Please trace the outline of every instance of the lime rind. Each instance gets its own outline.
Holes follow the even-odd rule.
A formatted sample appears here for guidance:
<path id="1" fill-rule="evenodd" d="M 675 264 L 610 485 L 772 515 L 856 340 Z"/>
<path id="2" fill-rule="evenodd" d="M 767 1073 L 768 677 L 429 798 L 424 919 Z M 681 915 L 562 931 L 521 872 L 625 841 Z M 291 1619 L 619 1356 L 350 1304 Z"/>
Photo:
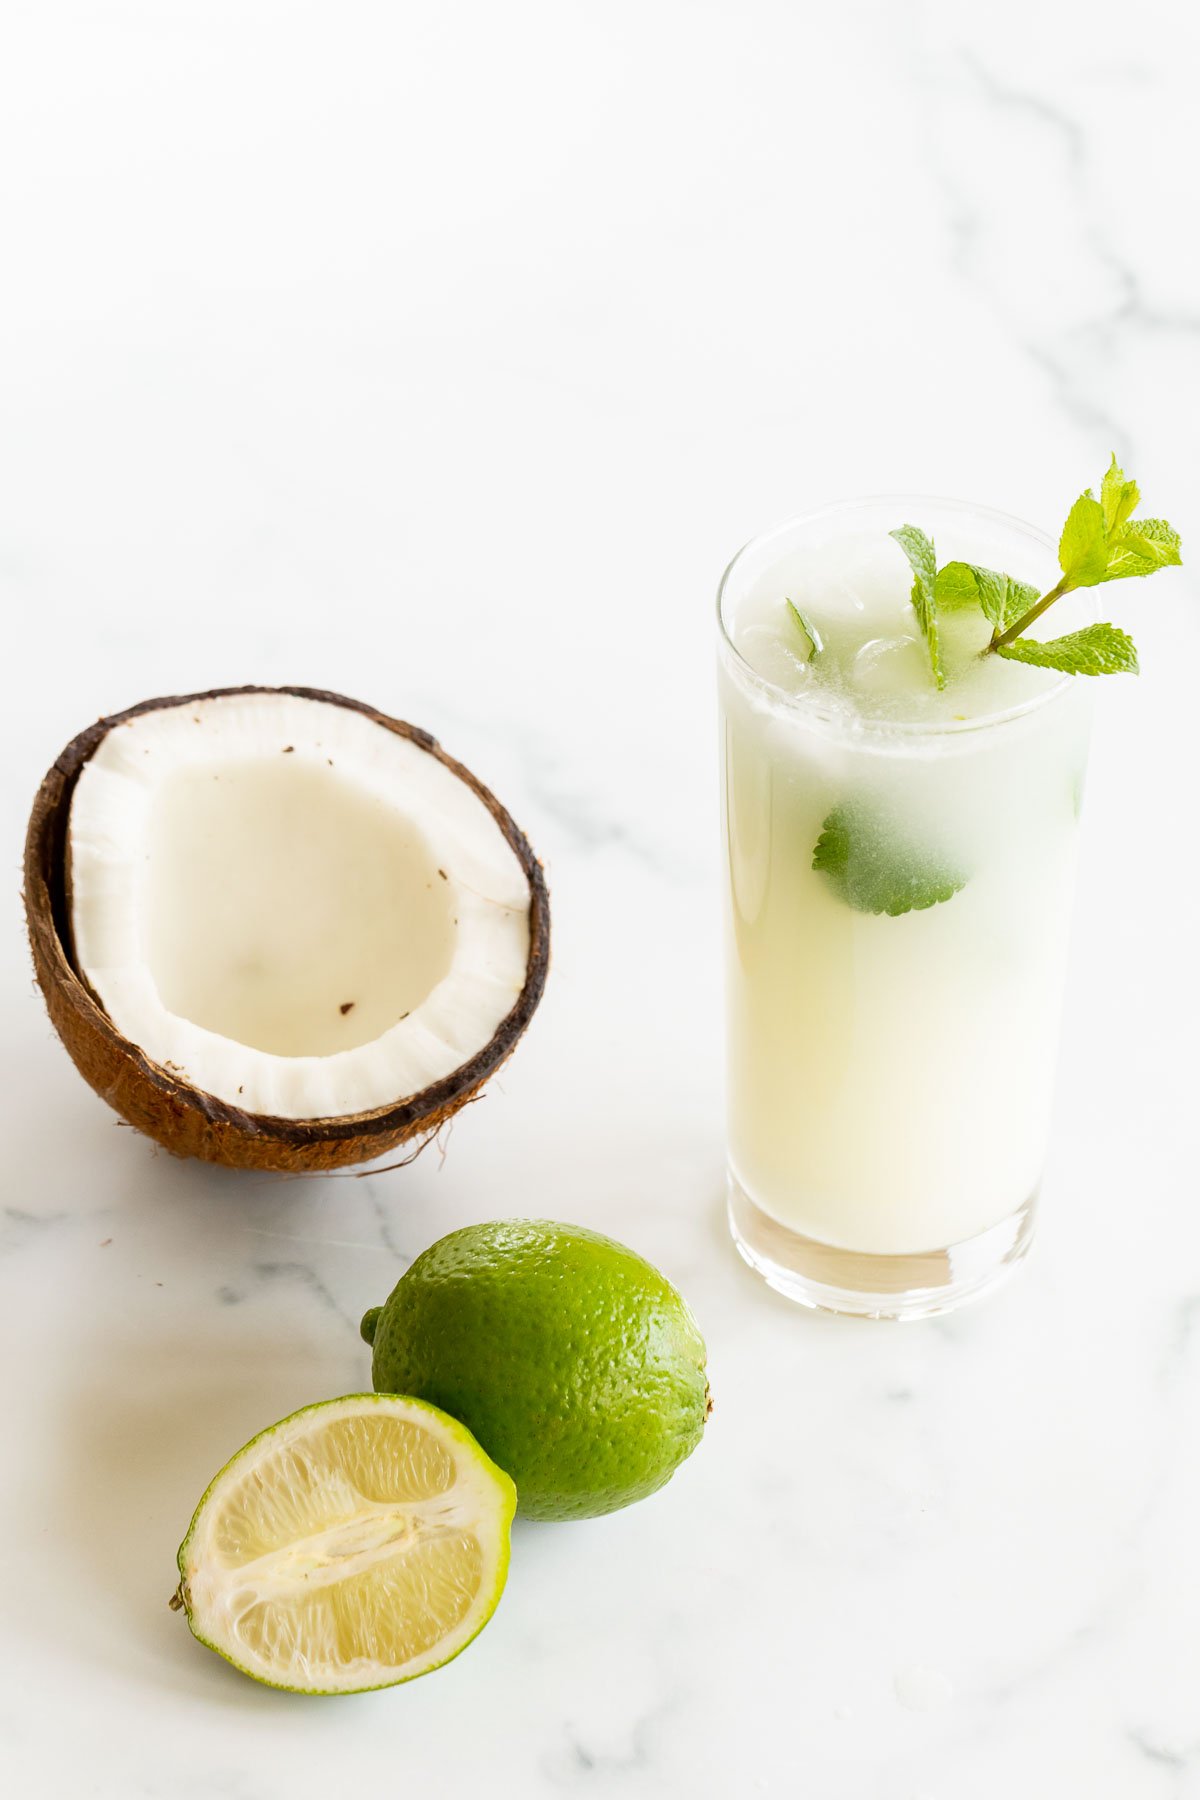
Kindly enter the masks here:
<path id="1" fill-rule="evenodd" d="M 396 1686 L 445 1666 L 471 1644 L 494 1614 L 504 1590 L 510 1558 L 510 1528 L 518 1500 L 512 1480 L 489 1458 L 466 1427 L 435 1405 L 412 1397 L 371 1393 L 344 1396 L 306 1406 L 265 1429 L 244 1445 L 216 1475 L 200 1499 L 176 1558 L 181 1578 L 171 1605 L 184 1608 L 189 1628 L 197 1641 L 258 1683 L 285 1691 L 317 1695 L 360 1693 Z M 378 1664 L 369 1673 L 379 1678 L 359 1679 L 347 1669 L 343 1680 L 289 1680 L 227 1630 L 215 1629 L 210 1606 L 197 1592 L 202 1566 L 197 1560 L 198 1540 L 219 1514 L 219 1501 L 256 1464 L 268 1464 L 272 1449 L 302 1435 L 304 1424 L 328 1413 L 335 1420 L 375 1414 L 424 1426 L 453 1457 L 456 1481 L 476 1504 L 473 1519 L 483 1554 L 481 1578 L 465 1615 L 426 1651 L 391 1669 Z"/>
<path id="2" fill-rule="evenodd" d="M 419 1395 L 459 1417 L 518 1486 L 518 1512 L 533 1520 L 564 1521 L 601 1516 L 648 1497 L 662 1488 L 701 1441 L 709 1408 L 705 1345 L 692 1310 L 661 1270 L 619 1241 L 590 1229 L 540 1218 L 486 1221 L 448 1234 L 417 1256 L 385 1303 L 366 1313 L 361 1331 L 372 1344 L 372 1378 L 377 1392 Z"/>

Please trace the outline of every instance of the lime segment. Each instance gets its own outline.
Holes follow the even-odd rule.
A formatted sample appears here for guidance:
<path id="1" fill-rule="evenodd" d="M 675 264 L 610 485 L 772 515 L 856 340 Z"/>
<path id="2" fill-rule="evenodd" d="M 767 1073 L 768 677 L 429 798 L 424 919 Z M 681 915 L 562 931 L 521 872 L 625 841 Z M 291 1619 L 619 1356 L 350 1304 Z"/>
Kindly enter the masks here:
<path id="1" fill-rule="evenodd" d="M 464 1426 L 429 1404 L 397 1395 L 359 1395 L 317 1404 L 292 1415 L 253 1439 L 221 1471 L 202 1498 L 179 1554 L 179 1597 L 195 1637 L 253 1678 L 275 1686 L 313 1693 L 344 1693 L 391 1685 L 427 1672 L 456 1656 L 490 1619 L 504 1587 L 516 1493 L 509 1478 L 491 1462 Z"/>

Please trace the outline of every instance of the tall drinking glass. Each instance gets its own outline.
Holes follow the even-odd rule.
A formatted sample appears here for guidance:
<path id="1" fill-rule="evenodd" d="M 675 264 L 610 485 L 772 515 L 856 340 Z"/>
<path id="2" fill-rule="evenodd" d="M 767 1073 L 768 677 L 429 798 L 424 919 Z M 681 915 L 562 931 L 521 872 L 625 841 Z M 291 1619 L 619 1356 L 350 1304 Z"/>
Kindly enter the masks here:
<path id="1" fill-rule="evenodd" d="M 795 695 L 758 672 L 738 647 L 740 606 L 766 586 L 783 600 L 796 559 L 913 520 L 936 537 L 939 561 L 960 557 L 1048 588 L 1058 574 L 1051 540 L 1014 519 L 958 503 L 901 496 L 838 506 L 793 522 L 746 545 L 725 571 L 718 597 L 726 938 L 729 1220 L 740 1253 L 776 1289 L 806 1305 L 876 1317 L 913 1317 L 946 1310 L 991 1286 L 1029 1245 L 1050 1122 L 1090 714 L 1089 682 L 1030 670 L 1030 688 L 1003 711 L 922 721 L 867 716 L 831 701 L 816 684 Z M 893 915 L 857 909 L 814 862 L 814 847 L 833 818 L 882 819 L 901 840 L 923 844 L 959 881 L 950 898 Z"/>

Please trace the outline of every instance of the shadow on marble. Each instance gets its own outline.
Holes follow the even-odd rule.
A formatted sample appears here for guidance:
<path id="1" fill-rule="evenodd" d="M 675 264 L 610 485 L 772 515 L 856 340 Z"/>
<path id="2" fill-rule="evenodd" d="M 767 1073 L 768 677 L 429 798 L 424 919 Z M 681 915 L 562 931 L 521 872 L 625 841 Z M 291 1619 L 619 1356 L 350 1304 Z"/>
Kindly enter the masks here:
<path id="1" fill-rule="evenodd" d="M 262 1425 L 325 1391 L 328 1375 L 308 1346 L 277 1344 L 265 1354 L 260 1345 L 193 1331 L 148 1343 L 130 1338 L 89 1345 L 79 1387 L 65 1404 L 58 1441 L 60 1461 L 47 1485 L 41 1543 L 54 1559 L 53 1582 L 68 1589 L 77 1654 L 147 1681 L 238 1705 L 288 1702 L 290 1697 L 249 1683 L 196 1643 L 167 1605 L 177 1579 L 174 1555 L 205 1485 L 221 1464 Z M 49 1615 L 44 1626 L 56 1639 L 63 1635 L 61 1620 Z"/>
<path id="2" fill-rule="evenodd" d="M 75 1310 L 73 1341 L 59 1343 L 58 1409 L 48 1429 L 47 1468 L 34 1471 L 20 1505 L 30 1521 L 31 1556 L 48 1561 L 36 1578 L 48 1601 L 35 1627 L 56 1640 L 72 1639 L 79 1658 L 142 1680 L 246 1707 L 295 1703 L 236 1674 L 196 1643 L 167 1605 L 176 1580 L 175 1553 L 208 1480 L 257 1432 L 303 1404 L 370 1386 L 369 1359 L 357 1333 L 360 1294 L 371 1297 L 395 1266 L 365 1193 L 352 1208 L 313 1184 L 254 1178 L 175 1159 L 134 1138 L 135 1155 L 99 1195 L 55 1227 L 56 1266 Z"/>

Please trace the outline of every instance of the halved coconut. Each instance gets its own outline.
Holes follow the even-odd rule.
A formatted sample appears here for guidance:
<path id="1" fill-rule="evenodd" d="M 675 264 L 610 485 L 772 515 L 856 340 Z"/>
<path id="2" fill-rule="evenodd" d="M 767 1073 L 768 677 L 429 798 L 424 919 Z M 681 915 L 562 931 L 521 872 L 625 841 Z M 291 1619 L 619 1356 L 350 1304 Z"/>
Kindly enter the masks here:
<path id="1" fill-rule="evenodd" d="M 235 1166 L 285 1170 L 326 1169 L 369 1159 L 450 1118 L 510 1053 L 540 1000 L 547 969 L 550 919 L 544 876 L 527 840 L 492 794 L 424 732 L 341 696 L 310 689 L 239 688 L 149 701 L 84 730 L 53 764 L 35 799 L 26 846 L 26 906 L 36 971 L 54 1024 L 83 1075 L 123 1118 L 175 1152 Z"/>

